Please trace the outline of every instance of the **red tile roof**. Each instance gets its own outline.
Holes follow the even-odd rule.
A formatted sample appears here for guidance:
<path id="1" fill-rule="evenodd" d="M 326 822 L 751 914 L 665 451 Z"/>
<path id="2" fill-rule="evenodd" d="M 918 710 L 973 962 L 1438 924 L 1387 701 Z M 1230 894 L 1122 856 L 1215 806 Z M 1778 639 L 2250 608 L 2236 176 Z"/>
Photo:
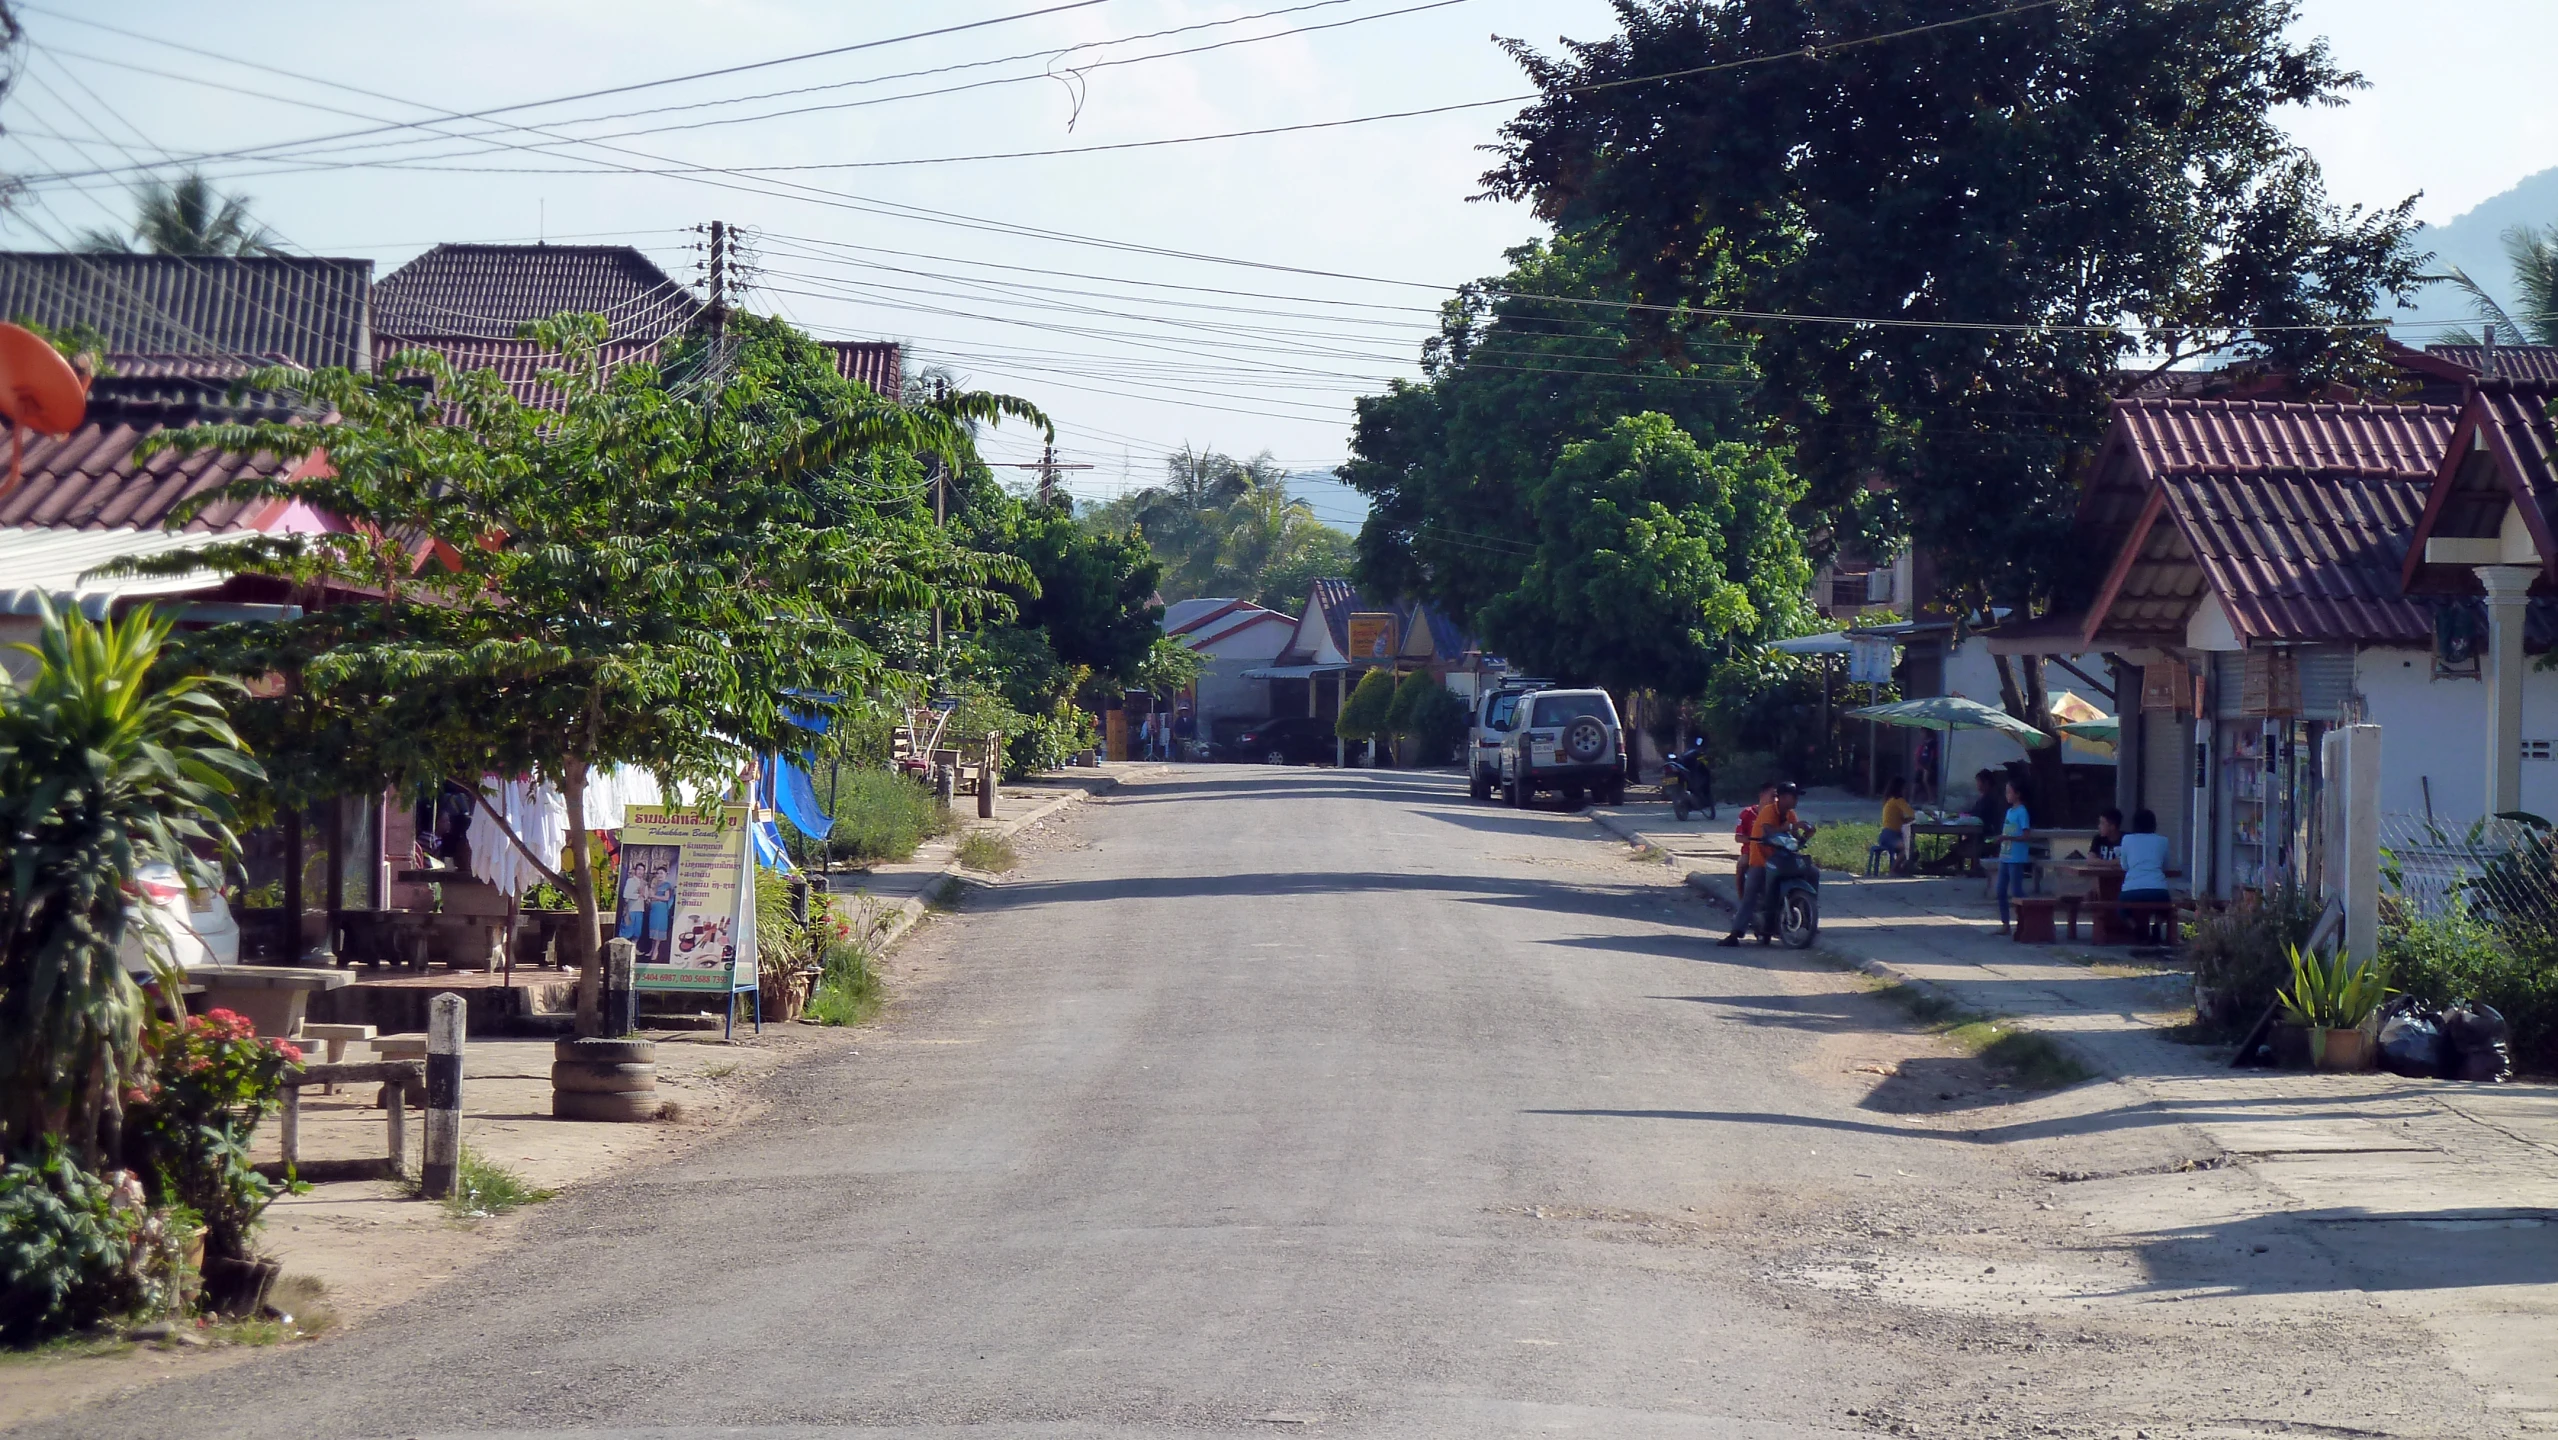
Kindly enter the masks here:
<path id="1" fill-rule="evenodd" d="M 820 341 L 834 353 L 837 371 L 845 378 L 864 385 L 877 394 L 890 399 L 899 398 L 903 383 L 902 354 L 898 342 Z"/>
<path id="2" fill-rule="evenodd" d="M 2542 345 L 2497 345 L 2493 350 L 2492 369 L 2487 347 L 2480 345 L 2454 344 L 2426 345 L 2424 353 L 2440 358 L 2471 372 L 2501 379 L 2548 382 L 2558 382 L 2558 347 Z"/>
<path id="3" fill-rule="evenodd" d="M 2122 441 L 2138 451 L 2153 474 L 2312 471 L 2325 474 L 2429 478 L 2442 459 L 2456 412 L 2452 407 L 2355 403 L 2163 399 L 2116 401 L 2115 426 Z"/>
<path id="4" fill-rule="evenodd" d="M 132 452 L 144 437 L 161 430 L 258 413 L 271 417 L 290 413 L 254 396 L 235 409 L 205 387 L 177 388 L 149 379 L 124 382 L 109 378 L 93 385 L 87 422 L 66 437 L 30 436 L 22 462 L 23 483 L 0 501 L 0 526 L 87 529 L 118 527 L 157 528 L 182 501 L 242 477 L 282 472 L 305 463 L 309 456 L 242 456 L 207 452 L 188 455 L 164 451 L 137 465 Z M 187 529 L 212 530 L 261 526 L 280 505 L 223 502 L 200 514 Z"/>
<path id="5" fill-rule="evenodd" d="M 2189 473 L 2164 478 L 2166 508 L 2239 634 L 2249 640 L 2425 644 L 2432 633 L 2431 607 L 2400 595 L 2398 575 L 2427 487 L 2404 479 L 2347 474 L 2246 475 Z"/>
<path id="6" fill-rule="evenodd" d="M 558 369 L 562 362 L 559 353 L 530 340 L 434 337 L 388 342 L 381 357 L 386 366 L 401 350 L 434 351 L 459 371 L 492 370 L 520 404 L 541 408 L 552 408 L 558 396 L 539 379 L 543 371 Z M 609 342 L 601 348 L 600 361 L 607 372 L 634 362 L 655 362 L 661 350 L 656 341 L 642 342 Z"/>
<path id="7" fill-rule="evenodd" d="M 522 325 L 566 312 L 602 314 L 614 341 L 657 341 L 691 324 L 703 308 L 700 300 L 632 246 L 593 246 L 441 244 L 385 276 L 372 288 L 373 330 L 379 336 L 513 339 Z M 379 351 L 387 355 L 398 343 L 384 340 Z"/>

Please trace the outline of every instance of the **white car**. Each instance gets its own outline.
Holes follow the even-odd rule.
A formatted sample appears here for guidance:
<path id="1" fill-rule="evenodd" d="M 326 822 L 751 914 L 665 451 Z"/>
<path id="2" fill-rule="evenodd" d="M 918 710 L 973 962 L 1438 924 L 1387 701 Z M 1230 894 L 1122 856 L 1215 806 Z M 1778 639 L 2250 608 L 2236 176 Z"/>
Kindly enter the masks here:
<path id="1" fill-rule="evenodd" d="M 190 895 L 186 881 L 174 865 L 155 861 L 139 868 L 127 893 L 138 925 L 129 925 L 118 952 L 126 967 L 140 978 L 152 974 L 153 966 L 142 930 L 147 927 L 161 938 L 168 959 L 184 970 L 238 964 L 240 933 L 226 901 L 217 888 L 208 887 Z"/>
<path id="2" fill-rule="evenodd" d="M 1550 687 L 1552 681 L 1519 677 L 1504 680 L 1498 687 L 1485 693 L 1477 704 L 1467 750 L 1471 797 L 1477 801 L 1488 800 L 1501 780 L 1501 748 L 1514 724 L 1522 696 Z"/>
<path id="3" fill-rule="evenodd" d="M 1500 779 L 1505 803 L 1525 807 L 1541 791 L 1559 791 L 1573 808 L 1595 793 L 1602 804 L 1622 804 L 1625 785 L 1620 721 L 1610 696 L 1601 689 L 1548 689 L 1527 697 L 1500 751 Z"/>

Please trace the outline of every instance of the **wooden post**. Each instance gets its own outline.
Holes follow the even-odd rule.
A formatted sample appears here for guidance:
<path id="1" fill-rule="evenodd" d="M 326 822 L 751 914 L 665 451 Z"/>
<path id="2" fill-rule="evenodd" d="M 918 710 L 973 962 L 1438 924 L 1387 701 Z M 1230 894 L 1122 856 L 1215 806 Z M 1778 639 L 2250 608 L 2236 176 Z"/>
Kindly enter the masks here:
<path id="1" fill-rule="evenodd" d="M 605 1038 L 618 1038 L 636 1031 L 635 988 L 636 944 L 631 940 L 617 937 L 606 942 L 606 975 L 598 1035 Z"/>
<path id="2" fill-rule="evenodd" d="M 465 1003 L 460 995 L 447 991 L 434 997 L 430 1004 L 428 1051 L 425 1063 L 426 1108 L 424 1156 L 421 1173 L 421 1192 L 428 1198 L 442 1199 L 454 1193 L 458 1173 L 465 1031 Z"/>

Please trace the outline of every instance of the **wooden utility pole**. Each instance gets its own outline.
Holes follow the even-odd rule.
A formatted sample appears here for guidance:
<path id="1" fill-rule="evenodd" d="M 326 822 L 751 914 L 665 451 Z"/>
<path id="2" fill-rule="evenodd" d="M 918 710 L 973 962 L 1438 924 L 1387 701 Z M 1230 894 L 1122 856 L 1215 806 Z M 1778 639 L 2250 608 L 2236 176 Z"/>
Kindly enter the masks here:
<path id="1" fill-rule="evenodd" d="M 1042 459 L 1034 462 L 1005 462 L 997 468 L 1016 468 L 1037 470 L 1040 474 L 1035 498 L 1043 505 L 1053 503 L 1061 493 L 1057 475 L 1063 471 L 1096 469 L 1092 463 L 1062 462 L 1055 459 L 1053 446 L 1043 446 Z"/>
<path id="2" fill-rule="evenodd" d="M 706 317 L 710 333 L 715 341 L 724 339 L 728 303 L 729 229 L 723 221 L 712 221 L 709 226 Z"/>

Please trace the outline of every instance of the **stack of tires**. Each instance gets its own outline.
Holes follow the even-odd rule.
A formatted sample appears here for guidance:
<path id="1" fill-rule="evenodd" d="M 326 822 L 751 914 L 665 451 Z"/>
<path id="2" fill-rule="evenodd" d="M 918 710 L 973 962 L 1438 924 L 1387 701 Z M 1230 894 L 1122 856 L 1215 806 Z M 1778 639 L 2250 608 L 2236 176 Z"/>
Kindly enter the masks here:
<path id="1" fill-rule="evenodd" d="M 555 1117 L 568 1120 L 634 1122 L 657 1120 L 662 1106 L 656 1087 L 654 1041 L 635 1038 L 564 1039 L 556 1042 L 552 1073 Z"/>

